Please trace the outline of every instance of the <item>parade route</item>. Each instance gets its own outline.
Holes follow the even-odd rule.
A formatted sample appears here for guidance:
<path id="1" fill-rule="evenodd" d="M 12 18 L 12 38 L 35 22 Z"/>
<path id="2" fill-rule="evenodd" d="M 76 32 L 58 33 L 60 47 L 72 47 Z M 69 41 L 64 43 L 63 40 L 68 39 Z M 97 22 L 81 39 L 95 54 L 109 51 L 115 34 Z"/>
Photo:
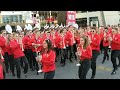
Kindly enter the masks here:
<path id="1" fill-rule="evenodd" d="M 59 61 L 59 59 L 57 63 L 56 61 L 57 70 L 56 68 L 56 73 L 54 79 L 79 79 L 78 76 L 78 67 L 76 66 L 77 62 L 78 61 L 73 60 L 74 62 L 75 63 L 70 63 L 69 60 L 67 60 L 66 65 L 65 67 L 61 67 Z M 103 54 L 101 54 L 98 56 L 97 63 L 97 71 L 95 79 L 120 79 L 120 71 L 118 68 L 117 74 L 113 75 L 111 75 L 112 69 L 112 65 L 110 60 L 108 61 L 106 60 L 104 64 L 100 63 L 102 62 Z M 42 73 L 38 75 L 36 75 L 36 71 L 30 71 L 29 69 L 28 73 L 28 77 L 27 79 L 42 79 L 44 78 L 44 74 Z M 6 79 L 17 79 L 16 76 L 14 78 L 10 73 L 6 75 Z M 87 76 L 87 79 L 90 79 L 91 75 L 91 69 L 90 69 Z M 22 72 L 22 76 L 21 79 L 26 79 L 24 76 Z"/>

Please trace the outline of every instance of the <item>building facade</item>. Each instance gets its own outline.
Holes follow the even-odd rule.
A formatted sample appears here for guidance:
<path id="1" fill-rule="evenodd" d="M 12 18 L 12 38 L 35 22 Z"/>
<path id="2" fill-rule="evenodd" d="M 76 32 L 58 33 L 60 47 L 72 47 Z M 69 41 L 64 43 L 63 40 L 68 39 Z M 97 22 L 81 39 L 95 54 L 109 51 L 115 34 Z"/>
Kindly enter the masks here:
<path id="1" fill-rule="evenodd" d="M 119 11 L 77 11 L 76 18 L 76 20 L 79 26 L 88 26 L 86 25 L 94 26 L 98 26 L 96 27 L 100 26 L 113 25 L 118 25 L 120 22 L 120 17 L 119 13 L 120 15 Z"/>

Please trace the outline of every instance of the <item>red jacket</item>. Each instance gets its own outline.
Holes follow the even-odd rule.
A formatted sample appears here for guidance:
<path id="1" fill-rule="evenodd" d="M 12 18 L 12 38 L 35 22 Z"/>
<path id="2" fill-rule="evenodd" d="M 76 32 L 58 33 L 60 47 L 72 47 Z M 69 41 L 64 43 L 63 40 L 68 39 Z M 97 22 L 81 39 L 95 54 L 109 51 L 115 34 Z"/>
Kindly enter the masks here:
<path id="1" fill-rule="evenodd" d="M 106 40 L 103 39 L 103 45 L 104 47 L 109 46 L 109 40 L 108 42 L 109 34 L 107 31 L 106 36 L 107 37 L 104 37 Z"/>
<path id="2" fill-rule="evenodd" d="M 42 68 L 43 72 L 47 72 L 54 71 L 56 69 L 55 62 L 56 55 L 54 51 L 52 50 L 51 49 L 49 53 L 44 53 L 42 54 L 42 58 L 41 62 L 43 66 Z"/>
<path id="3" fill-rule="evenodd" d="M 100 40 L 101 40 L 99 35 L 97 34 L 95 34 L 92 38 L 92 34 L 91 36 L 91 40 L 92 40 L 91 44 L 92 50 L 95 50 L 100 51 Z"/>
<path id="4" fill-rule="evenodd" d="M 120 35 L 118 34 L 116 34 L 113 38 L 113 34 L 112 37 L 113 39 L 111 43 L 111 49 L 114 50 L 120 50 Z"/>
<path id="5" fill-rule="evenodd" d="M 7 46 L 8 50 L 8 55 L 12 55 L 13 53 L 11 48 L 10 45 Z"/>
<path id="6" fill-rule="evenodd" d="M 37 38 L 33 37 L 32 38 L 28 43 L 29 46 L 32 46 L 32 47 L 31 47 L 33 52 L 39 51 L 43 48 L 41 48 L 43 43 L 42 39 L 40 37 L 36 39 Z M 42 45 L 38 47 L 37 50 L 35 49 L 36 48 L 31 45 L 33 44 L 31 43 L 40 44 Z"/>
<path id="7" fill-rule="evenodd" d="M 67 34 L 66 39 L 67 37 L 68 45 L 71 46 L 74 44 L 74 37 L 72 33 L 73 32 L 68 31 Z"/>
<path id="8" fill-rule="evenodd" d="M 75 39 L 76 42 L 79 46 L 80 42 L 80 36 L 76 36 Z"/>
<path id="9" fill-rule="evenodd" d="M 32 46 L 27 44 L 30 42 L 29 41 L 31 40 L 32 36 L 31 37 L 27 36 L 26 35 L 23 39 L 24 50 L 25 49 L 31 49 Z"/>
<path id="10" fill-rule="evenodd" d="M 58 47 L 62 49 L 65 49 L 66 47 L 65 41 L 65 37 L 60 35 L 59 38 L 59 46 Z"/>
<path id="11" fill-rule="evenodd" d="M 104 38 L 104 33 L 102 31 L 99 35 L 100 37 L 101 42 Z"/>
<path id="12" fill-rule="evenodd" d="M 19 43 L 15 40 L 11 40 L 10 45 L 10 47 L 13 53 L 13 55 L 15 59 L 20 57 L 25 56 L 20 46 L 20 44 L 17 44 Z"/>
<path id="13" fill-rule="evenodd" d="M 85 49 L 84 49 L 80 47 L 76 48 L 78 49 L 76 50 L 81 52 L 80 60 L 82 61 L 86 59 L 89 60 L 91 60 L 92 56 L 92 50 L 91 46 L 89 46 Z"/>
<path id="14" fill-rule="evenodd" d="M 1 64 L 0 65 L 0 79 L 4 79 L 3 72 L 3 68 Z"/>
<path id="15" fill-rule="evenodd" d="M 55 44 L 57 48 L 60 48 L 59 42 L 60 36 L 58 33 L 56 36 L 55 34 Z"/>
<path id="16" fill-rule="evenodd" d="M 2 48 L 3 52 L 7 52 L 6 43 L 6 41 L 4 37 L 2 36 L 0 36 L 0 47 Z"/>
<path id="17" fill-rule="evenodd" d="M 56 45 L 55 40 L 57 38 L 54 36 L 50 36 L 50 39 L 52 43 L 52 45 L 55 49 Z"/>

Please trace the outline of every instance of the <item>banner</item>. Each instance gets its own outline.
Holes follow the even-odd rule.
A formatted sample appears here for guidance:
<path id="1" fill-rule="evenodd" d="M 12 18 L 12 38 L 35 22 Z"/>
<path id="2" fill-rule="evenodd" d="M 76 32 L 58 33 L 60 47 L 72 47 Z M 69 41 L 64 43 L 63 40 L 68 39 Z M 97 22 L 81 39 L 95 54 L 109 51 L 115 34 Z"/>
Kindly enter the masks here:
<path id="1" fill-rule="evenodd" d="M 76 11 L 67 11 L 66 15 L 67 14 L 66 26 L 67 25 L 72 25 L 76 23 Z"/>

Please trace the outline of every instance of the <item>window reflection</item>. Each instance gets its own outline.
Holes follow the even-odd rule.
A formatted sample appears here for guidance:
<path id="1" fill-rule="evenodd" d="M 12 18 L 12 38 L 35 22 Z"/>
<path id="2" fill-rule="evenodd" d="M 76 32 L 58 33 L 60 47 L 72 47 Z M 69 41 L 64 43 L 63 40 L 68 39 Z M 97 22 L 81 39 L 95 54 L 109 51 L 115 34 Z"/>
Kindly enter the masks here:
<path id="1" fill-rule="evenodd" d="M 2 19 L 3 23 L 22 23 L 22 15 L 6 15 L 2 16 Z"/>

